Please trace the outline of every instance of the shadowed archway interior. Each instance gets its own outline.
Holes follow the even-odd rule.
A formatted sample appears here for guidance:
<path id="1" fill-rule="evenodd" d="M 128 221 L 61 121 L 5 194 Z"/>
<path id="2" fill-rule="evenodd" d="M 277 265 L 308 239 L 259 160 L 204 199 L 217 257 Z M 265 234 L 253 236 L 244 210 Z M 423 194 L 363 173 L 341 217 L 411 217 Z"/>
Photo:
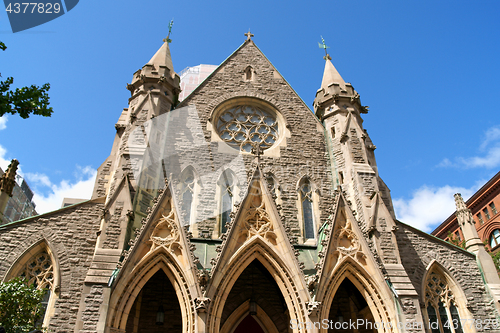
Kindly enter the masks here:
<path id="1" fill-rule="evenodd" d="M 373 317 L 366 301 L 359 291 L 350 280 L 345 278 L 337 290 L 337 291 L 331 305 L 329 316 L 330 323 L 333 323 L 333 329 L 331 324 L 330 327 L 329 332 L 361 333 L 375 333 L 377 330 L 373 328 Z M 341 328 L 341 324 L 344 323 L 357 322 L 358 320 L 362 320 L 364 324 L 356 326 L 356 331 L 350 328 L 344 329 Z M 344 327 L 348 327 L 351 325 L 344 324 Z M 337 324 L 339 329 L 335 329 Z"/>
<path id="2" fill-rule="evenodd" d="M 221 328 L 230 315 L 242 304 L 250 299 L 250 304 L 254 303 L 262 309 L 272 321 L 279 332 L 288 332 L 290 321 L 286 304 L 281 292 L 274 279 L 265 267 L 258 260 L 254 260 L 242 273 L 233 286 L 227 298 L 221 318 Z M 241 333 L 247 332 L 245 322 L 249 325 L 257 324 L 251 327 L 260 328 L 256 320 L 249 314 L 240 324 L 234 332 Z M 254 332 L 260 332 L 256 329 Z"/>
<path id="3" fill-rule="evenodd" d="M 175 290 L 165 273 L 160 269 L 145 285 L 137 297 L 130 311 L 126 328 L 126 333 L 155 333 L 159 332 L 182 333 L 182 318 L 180 306 Z M 158 312 L 163 312 L 163 323 L 158 323 Z"/>

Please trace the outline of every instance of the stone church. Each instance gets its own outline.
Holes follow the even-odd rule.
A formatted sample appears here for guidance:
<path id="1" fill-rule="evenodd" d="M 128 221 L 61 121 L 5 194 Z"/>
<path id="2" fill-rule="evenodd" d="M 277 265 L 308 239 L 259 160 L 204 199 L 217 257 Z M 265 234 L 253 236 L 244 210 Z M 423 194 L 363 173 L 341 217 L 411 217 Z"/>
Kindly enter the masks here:
<path id="1" fill-rule="evenodd" d="M 396 220 L 389 189 L 379 176 L 374 153 L 376 148 L 363 126 L 362 115 L 368 112 L 351 84 L 344 81 L 326 54 L 324 71 L 311 111 L 253 41 L 249 32 L 245 41 L 183 101 L 179 102 L 179 77 L 174 70 L 168 38 L 147 64 L 133 74 L 127 108 L 117 115 L 116 134 L 109 156 L 99 168 L 92 199 L 41 215 L 0 226 L 0 279 L 4 281 L 23 275 L 40 288 L 46 288 L 44 324 L 51 332 L 104 332 L 109 333 L 164 332 L 233 333 L 336 332 L 409 332 L 452 333 L 499 332 L 500 279 L 472 224 L 472 217 L 459 194 L 456 198 L 458 219 L 467 243 L 466 251 Z"/>

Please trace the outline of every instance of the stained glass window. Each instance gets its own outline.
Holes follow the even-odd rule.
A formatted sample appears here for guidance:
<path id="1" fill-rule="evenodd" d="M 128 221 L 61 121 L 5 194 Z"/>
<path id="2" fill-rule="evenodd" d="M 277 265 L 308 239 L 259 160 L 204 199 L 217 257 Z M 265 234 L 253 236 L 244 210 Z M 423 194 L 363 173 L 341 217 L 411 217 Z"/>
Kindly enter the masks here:
<path id="1" fill-rule="evenodd" d="M 19 275 L 21 277 L 26 279 L 30 285 L 34 284 L 37 289 L 46 289 L 46 292 L 42 301 L 43 311 L 41 317 L 38 322 L 40 325 L 43 321 L 44 315 L 47 309 L 48 304 L 53 286 L 54 280 L 53 264 L 50 256 L 45 249 L 40 252 L 31 258 L 26 264 L 24 268 Z"/>
<path id="2" fill-rule="evenodd" d="M 251 106 L 245 105 L 231 108 L 223 112 L 217 120 L 217 131 L 222 140 L 231 146 L 242 151 L 250 152 L 252 148 L 258 144 L 262 149 L 266 149 L 272 146 L 278 138 L 278 123 L 275 115 L 256 106 Z"/>
<path id="3" fill-rule="evenodd" d="M 463 333 L 460 318 L 456 304 L 455 298 L 444 276 L 435 271 L 431 271 L 428 276 L 425 287 L 425 302 L 427 310 L 427 314 L 429 321 L 429 326 L 431 333 Z"/>

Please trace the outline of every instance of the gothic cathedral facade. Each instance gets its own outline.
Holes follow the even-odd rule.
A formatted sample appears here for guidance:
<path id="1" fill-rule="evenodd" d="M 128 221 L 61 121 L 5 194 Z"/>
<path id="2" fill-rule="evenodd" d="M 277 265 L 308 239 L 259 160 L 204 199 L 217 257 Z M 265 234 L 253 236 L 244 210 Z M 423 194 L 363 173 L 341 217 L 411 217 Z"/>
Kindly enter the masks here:
<path id="1" fill-rule="evenodd" d="M 178 103 L 179 77 L 174 70 L 167 40 L 147 64 L 133 74 L 128 107 L 119 115 L 111 154 L 99 168 L 92 199 L 56 211 L 0 226 L 0 278 L 4 281 L 23 275 L 47 290 L 44 324 L 52 332 L 103 332 L 107 333 L 168 332 L 211 333 L 268 332 L 410 332 L 451 333 L 498 332 L 500 282 L 491 260 L 470 226 L 473 219 L 460 196 L 456 196 L 458 218 L 468 242 L 466 251 L 396 220 L 389 190 L 378 174 L 373 144 L 363 126 L 362 115 L 368 112 L 351 84 L 345 82 L 326 55 L 324 75 L 311 111 L 254 43 L 249 33 L 246 41 L 185 99 Z"/>

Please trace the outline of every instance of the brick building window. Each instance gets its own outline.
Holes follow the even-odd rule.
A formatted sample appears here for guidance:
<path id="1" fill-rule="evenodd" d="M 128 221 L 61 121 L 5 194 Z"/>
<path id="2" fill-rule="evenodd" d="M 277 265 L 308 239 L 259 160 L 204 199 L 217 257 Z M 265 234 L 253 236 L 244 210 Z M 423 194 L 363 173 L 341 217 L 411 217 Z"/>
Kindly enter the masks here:
<path id="1" fill-rule="evenodd" d="M 428 319 L 431 333 L 463 333 L 459 314 L 455 297 L 449 286 L 445 277 L 436 270 L 432 270 L 429 274 L 426 280 L 424 302 Z"/>
<path id="2" fill-rule="evenodd" d="M 489 205 L 490 208 L 493 214 L 497 214 L 497 211 L 495 206 L 493 202 L 492 201 Z"/>
<path id="3" fill-rule="evenodd" d="M 490 215 L 488 210 L 489 209 L 485 208 L 484 207 L 483 212 L 485 216 L 486 220 L 489 220 L 490 219 Z"/>
<path id="4" fill-rule="evenodd" d="M 481 226 L 484 222 L 484 221 L 482 217 L 481 213 L 479 213 L 476 215 Z"/>
<path id="5" fill-rule="evenodd" d="M 492 249 L 500 245 L 500 231 L 499 229 L 495 229 L 491 234 L 490 239 L 490 246 Z"/>

